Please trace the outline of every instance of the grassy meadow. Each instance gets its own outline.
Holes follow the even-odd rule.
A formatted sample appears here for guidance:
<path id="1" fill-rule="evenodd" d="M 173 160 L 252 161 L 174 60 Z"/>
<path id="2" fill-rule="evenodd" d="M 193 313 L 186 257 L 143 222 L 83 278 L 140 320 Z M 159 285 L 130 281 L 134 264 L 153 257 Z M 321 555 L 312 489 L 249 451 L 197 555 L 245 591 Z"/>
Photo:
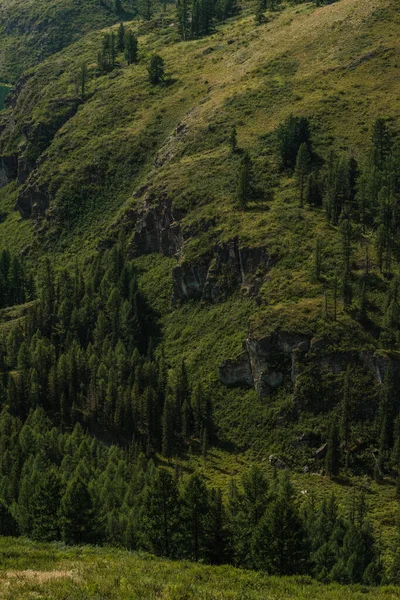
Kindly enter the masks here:
<path id="1" fill-rule="evenodd" d="M 22 600 L 33 598 L 48 600 L 81 600 L 85 599 L 136 600 L 314 600 L 393 600 L 400 597 L 400 590 L 395 587 L 370 588 L 359 586 L 323 585 L 307 577 L 269 577 L 262 574 L 233 568 L 228 566 L 215 567 L 185 562 L 168 561 L 148 555 L 131 553 L 109 548 L 81 547 L 65 547 L 61 545 L 43 544 L 3 537 L 0 541 L 0 598 L 7 600 Z"/>

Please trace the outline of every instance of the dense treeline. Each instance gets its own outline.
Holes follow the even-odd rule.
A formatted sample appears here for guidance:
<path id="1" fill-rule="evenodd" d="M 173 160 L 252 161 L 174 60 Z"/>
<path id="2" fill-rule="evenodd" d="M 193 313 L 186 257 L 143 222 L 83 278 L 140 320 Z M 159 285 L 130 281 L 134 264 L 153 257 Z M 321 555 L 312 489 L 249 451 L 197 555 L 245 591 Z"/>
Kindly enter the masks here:
<path id="1" fill-rule="evenodd" d="M 269 482 L 260 468 L 254 466 L 243 476 L 238 484 L 232 479 L 227 500 L 223 501 L 220 489 L 208 489 L 202 476 L 195 474 L 182 478 L 178 472 L 174 476 L 165 468 L 156 468 L 152 460 L 147 460 L 137 444 L 131 444 L 124 450 L 115 446 L 107 446 L 86 434 L 78 422 L 70 434 L 54 427 L 42 408 L 38 408 L 23 422 L 4 408 L 0 416 L 0 535 L 22 534 L 43 541 L 62 540 L 68 543 L 109 543 L 133 549 L 145 549 L 161 556 L 180 557 L 217 564 L 227 563 L 264 570 L 272 574 L 310 573 L 323 579 L 350 582 L 378 583 L 380 576 L 379 555 L 367 517 L 363 493 L 357 494 L 348 518 L 339 516 L 335 497 L 317 507 L 311 499 L 300 509 L 295 498 L 294 490 L 286 474 Z"/>
<path id="2" fill-rule="evenodd" d="M 25 270 L 21 261 L 17 256 L 13 255 L 7 250 L 3 250 L 0 255 L 0 308 L 21 304 L 32 298 L 34 291 L 34 286 L 32 277 Z"/>
<path id="3" fill-rule="evenodd" d="M 14 327 L 0 343 L 0 403 L 8 405 L 12 414 L 24 420 L 31 410 L 42 406 L 55 425 L 65 429 L 79 422 L 95 433 L 127 443 L 135 439 L 148 455 L 161 451 L 168 457 L 185 450 L 193 443 L 206 443 L 213 437 L 210 403 L 200 384 L 191 386 L 183 360 L 173 371 L 168 368 L 161 347 L 155 354 L 152 336 L 157 336 L 156 319 L 147 306 L 138 288 L 133 264 L 125 259 L 126 249 L 122 237 L 112 250 L 97 256 L 85 270 L 76 266 L 73 272 L 63 271 L 55 275 L 49 261 L 45 262 L 38 281 L 38 299 L 22 325 Z"/>

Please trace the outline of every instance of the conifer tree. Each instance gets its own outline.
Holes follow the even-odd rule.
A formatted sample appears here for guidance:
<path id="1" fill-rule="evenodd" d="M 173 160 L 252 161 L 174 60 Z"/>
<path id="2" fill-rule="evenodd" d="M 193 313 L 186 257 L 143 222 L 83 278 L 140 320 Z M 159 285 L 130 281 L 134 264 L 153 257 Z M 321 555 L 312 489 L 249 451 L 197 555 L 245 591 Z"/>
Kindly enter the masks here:
<path id="1" fill-rule="evenodd" d="M 94 540 L 94 511 L 92 499 L 86 483 L 81 476 L 77 475 L 70 479 L 64 494 L 61 499 L 60 512 L 60 523 L 62 540 L 68 544 L 76 544 L 89 543 Z"/>
<path id="2" fill-rule="evenodd" d="M 60 477 L 55 468 L 52 468 L 40 475 L 40 478 L 34 489 L 31 502 L 31 509 L 33 522 L 32 533 L 33 538 L 40 541 L 52 541 L 60 539 L 59 514 L 62 487 Z"/>
<path id="3" fill-rule="evenodd" d="M 138 43 L 136 38 L 133 32 L 129 30 L 126 34 L 124 43 L 125 57 L 127 61 L 128 65 L 130 65 L 137 62 L 138 58 Z"/>
<path id="4" fill-rule="evenodd" d="M 151 84 L 155 85 L 163 83 L 165 79 L 165 68 L 164 61 L 161 56 L 157 55 L 158 54 L 153 54 L 148 65 L 147 71 L 148 69 L 149 80 Z"/>
<path id="5" fill-rule="evenodd" d="M 144 516 L 145 534 L 147 542 L 151 551 L 158 555 L 167 557 L 174 556 L 178 550 L 177 542 L 179 534 L 179 496 L 175 481 L 169 472 L 163 469 L 158 469 L 151 483 L 146 492 L 144 503 Z"/>
<path id="6" fill-rule="evenodd" d="M 306 534 L 293 498 L 293 489 L 286 475 L 280 481 L 276 498 L 269 504 L 263 516 L 255 530 L 252 542 L 252 551 L 254 564 L 258 569 L 266 571 L 271 574 L 288 575 L 304 572 L 308 555 L 308 550 L 306 542 Z"/>
<path id="7" fill-rule="evenodd" d="M 304 207 L 304 201 L 306 186 L 307 177 L 309 172 L 310 164 L 310 154 L 306 143 L 302 143 L 299 149 L 296 160 L 295 171 L 295 176 L 298 189 L 299 193 L 299 201 L 300 207 Z"/>
<path id="8" fill-rule="evenodd" d="M 231 149 L 233 153 L 237 152 L 238 148 L 237 143 L 237 132 L 235 124 L 231 129 L 230 136 L 230 143 Z"/>
<path id="9" fill-rule="evenodd" d="M 340 462 L 340 446 L 339 433 L 337 425 L 337 421 L 334 417 L 330 426 L 328 441 L 327 451 L 325 463 L 327 472 L 329 476 L 334 476 L 338 475 Z"/>
<path id="10" fill-rule="evenodd" d="M 252 167 L 251 160 L 249 154 L 245 152 L 242 158 L 239 174 L 238 188 L 237 195 L 239 204 L 242 209 L 245 210 L 251 198 L 252 192 Z"/>
<path id="11" fill-rule="evenodd" d="M 182 492 L 182 510 L 181 514 L 182 518 L 182 524 L 183 546 L 185 556 L 197 562 L 199 559 L 204 557 L 206 542 L 206 519 L 209 509 L 209 501 L 208 492 L 203 479 L 197 473 L 189 476 L 184 485 Z"/>
<path id="12" fill-rule="evenodd" d="M 190 34 L 190 16 L 189 5 L 188 0 L 177 0 L 177 18 L 179 25 L 179 31 L 181 36 L 184 41 L 188 39 Z"/>

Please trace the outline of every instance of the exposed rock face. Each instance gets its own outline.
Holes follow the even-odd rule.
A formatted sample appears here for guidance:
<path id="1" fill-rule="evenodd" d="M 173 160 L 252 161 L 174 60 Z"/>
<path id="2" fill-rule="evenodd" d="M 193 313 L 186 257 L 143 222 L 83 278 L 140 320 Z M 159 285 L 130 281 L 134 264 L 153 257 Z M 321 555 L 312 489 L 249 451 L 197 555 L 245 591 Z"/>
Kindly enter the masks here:
<path id="1" fill-rule="evenodd" d="M 48 107 L 49 116 L 46 121 L 34 123 L 28 123 L 23 126 L 20 132 L 24 139 L 15 155 L 0 157 L 0 189 L 16 178 L 20 185 L 24 185 L 18 196 L 16 207 L 20 212 L 22 217 L 26 218 L 43 214 L 48 207 L 49 201 L 48 193 L 31 179 L 42 155 L 47 148 L 58 131 L 76 112 L 81 103 L 80 99 L 61 99 L 51 103 Z M 8 101 L 10 106 L 15 107 L 18 103 L 18 98 L 29 78 L 25 78 L 16 88 Z M 15 125 L 11 119 L 8 124 L 4 125 L 2 133 L 2 146 L 6 145 L 9 132 L 13 130 Z"/>
<path id="2" fill-rule="evenodd" d="M 248 338 L 245 342 L 251 366 L 255 389 L 257 390 L 260 396 L 266 396 L 271 390 L 276 388 L 283 384 L 288 375 L 293 379 L 293 374 L 295 370 L 293 366 L 295 359 L 299 352 L 303 354 L 307 352 L 309 345 L 309 337 L 298 334 L 293 334 L 281 331 L 277 331 L 272 334 L 264 338 L 258 339 Z"/>
<path id="3" fill-rule="evenodd" d="M 253 387 L 254 383 L 249 356 L 247 352 L 244 352 L 234 360 L 229 360 L 225 361 L 220 365 L 219 370 L 220 380 L 224 385 L 228 386 L 245 385 L 243 386 Z"/>
<path id="4" fill-rule="evenodd" d="M 34 180 L 32 180 L 22 189 L 18 196 L 16 206 L 23 218 L 33 217 L 37 217 L 44 214 L 49 205 L 49 197 L 46 188 L 38 183 Z"/>
<path id="5" fill-rule="evenodd" d="M 345 372 L 349 365 L 359 366 L 372 373 L 377 384 L 382 384 L 390 362 L 395 376 L 400 379 L 400 361 L 389 356 L 382 355 L 372 350 L 364 351 L 333 351 L 325 341 L 309 336 L 281 331 L 277 330 L 272 334 L 263 338 L 256 338 L 248 337 L 244 343 L 245 352 L 239 355 L 237 359 L 226 361 L 219 366 L 220 381 L 225 385 L 244 385 L 255 388 L 261 397 L 267 396 L 274 390 L 290 379 L 293 387 L 296 400 L 296 386 L 300 381 L 304 367 L 314 364 L 328 369 L 331 373 L 338 374 Z"/>
<path id="6" fill-rule="evenodd" d="M 17 177 L 18 167 L 18 161 L 17 156 L 14 155 L 10 156 L 4 156 L 0 158 L 0 188 L 5 186 L 12 181 Z"/>
<path id="7" fill-rule="evenodd" d="M 173 291 L 171 305 L 175 307 L 188 300 L 198 299 L 204 302 L 217 303 L 227 297 L 233 290 L 242 284 L 250 294 L 256 292 L 261 281 L 256 272 L 258 268 L 265 273 L 274 264 L 274 260 L 268 254 L 265 248 L 261 247 L 252 248 L 240 247 L 239 240 L 235 239 L 225 243 L 220 243 L 215 246 L 213 251 L 204 255 L 195 263 L 183 263 L 175 268 L 173 272 Z"/>
<path id="8" fill-rule="evenodd" d="M 135 232 L 133 240 L 133 253 L 137 256 L 154 253 L 158 253 L 168 256 L 173 256 L 178 254 L 183 244 L 183 238 L 179 222 L 180 215 L 173 212 L 172 203 L 166 200 L 154 206 L 147 202 L 141 211 L 133 211 L 129 217 L 135 221 Z"/>

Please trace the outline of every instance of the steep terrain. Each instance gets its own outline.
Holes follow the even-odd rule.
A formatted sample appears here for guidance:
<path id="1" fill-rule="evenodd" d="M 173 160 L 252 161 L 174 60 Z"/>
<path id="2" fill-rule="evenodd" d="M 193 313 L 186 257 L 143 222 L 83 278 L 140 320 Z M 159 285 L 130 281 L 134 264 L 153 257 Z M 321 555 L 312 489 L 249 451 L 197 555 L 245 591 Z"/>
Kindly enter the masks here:
<path id="1" fill-rule="evenodd" d="M 92 0 L 82 3 L 75 0 L 56 0 L 49 2 L 10 0 L 5 0 L 0 7 L 0 30 L 1 34 L 0 51 L 0 82 L 15 82 L 24 70 L 40 62 L 50 55 L 56 53 L 88 32 L 116 22 L 127 15 L 131 6 L 126 5 L 126 11 L 121 7 L 120 14 L 116 13 L 115 7 L 112 2 Z"/>
<path id="2" fill-rule="evenodd" d="M 385 549 L 393 537 L 397 439 L 391 422 L 390 449 L 382 441 L 383 391 L 400 373 L 397 284 L 399 249 L 395 238 L 392 262 L 385 271 L 380 243 L 380 213 L 365 223 L 359 216 L 363 199 L 360 179 L 351 236 L 342 221 L 328 216 L 328 183 L 333 150 L 341 160 L 354 159 L 367 180 L 373 153 L 374 122 L 382 116 L 396 147 L 399 128 L 400 62 L 399 13 L 397 0 L 342 0 L 330 5 L 284 4 L 256 26 L 253 5 L 245 3 L 239 14 L 216 27 L 212 35 L 191 41 L 181 41 L 174 7 L 169 6 L 150 21 L 125 21 L 124 28 L 137 34 L 140 60 L 129 66 L 121 51 L 111 72 L 101 72 L 97 63 L 105 34 L 118 31 L 116 15 L 104 5 L 53 3 L 49 23 L 66 22 L 65 37 L 56 32 L 57 43 L 44 44 L 34 16 L 25 16 L 29 37 L 21 24 L 0 45 L 5 60 L 0 80 L 12 80 L 25 69 L 0 115 L 0 248 L 21 256 L 34 273 L 47 256 L 58 273 L 66 266 L 77 280 L 101 261 L 97 252 L 119 252 L 132 262 L 140 296 L 151 316 L 153 341 L 174 379 L 184 358 L 191 382 L 202 383 L 211 401 L 216 455 L 209 479 L 223 483 L 241 469 L 228 454 L 249 451 L 243 461 L 270 459 L 271 466 L 297 468 L 300 488 L 309 471 L 323 472 L 332 423 L 340 420 L 342 464 L 346 476 L 385 478 L 385 504 L 381 511 L 373 488 L 374 526 L 383 526 Z M 279 163 L 279 127 L 292 116 L 309 119 L 313 167 L 326 185 L 323 205 L 299 203 L 298 177 Z M 18 305 L 3 310 L 1 328 L 5 338 L 22 323 L 34 304 L 28 293 Z M 246 152 L 250 156 L 254 193 L 244 207 L 237 198 Z M 164 58 L 167 76 L 163 85 L 151 85 L 146 68 L 153 52 Z M 393 149 L 393 198 L 398 198 L 398 156 Z M 74 291 L 83 303 L 97 292 L 95 274 L 87 292 Z M 91 308 L 112 313 L 112 302 L 99 299 L 106 284 Z M 84 95 L 75 84 L 83 64 L 88 67 Z M 68 328 L 54 327 L 47 339 L 69 338 Z M 15 349 L 16 360 L 8 367 L 13 377 L 24 367 Z M 184 456 L 180 467 L 190 469 L 194 457 Z M 57 317 L 62 322 L 65 305 L 59 300 Z M 236 128 L 238 148 L 232 148 L 232 129 Z M 41 309 L 45 315 L 46 299 L 42 294 Z M 365 480 L 352 480 L 362 488 Z"/>
<path id="3" fill-rule="evenodd" d="M 268 354 L 280 352 L 293 362 L 292 351 L 301 341 L 306 351 L 314 334 L 329 327 L 321 321 L 323 285 L 312 278 L 316 236 L 324 238 L 327 276 L 342 262 L 338 229 L 327 223 L 322 209 L 299 209 L 293 180 L 278 172 L 272 132 L 290 113 L 310 117 L 314 149 L 325 158 L 331 148 L 352 152 L 361 163 L 366 160 L 373 121 L 381 114 L 395 122 L 398 117 L 398 14 L 394 2 L 345 0 L 329 6 L 298 5 L 270 15 L 268 22 L 255 28 L 253 15 L 244 15 L 218 28 L 215 34 L 199 41 L 176 42 L 176 25 L 170 12 L 147 33 L 135 22 L 128 26 L 139 32 L 140 64 L 128 66 L 119 54 L 119 66 L 108 75 L 96 76 L 96 58 L 103 32 L 92 33 L 23 77 L 4 116 L 1 141 L 3 160 L 1 202 L 7 217 L 0 226 L 3 239 L 21 249 L 27 246 L 80 256 L 89 254 L 100 239 L 109 239 L 122 227 L 128 235 L 142 275 L 141 285 L 163 320 L 166 353 L 172 362 L 184 354 L 189 366 L 215 387 L 216 407 L 223 430 L 251 431 L 274 418 L 264 402 L 260 406 L 253 391 L 230 392 L 220 384 L 241 384 L 265 393 L 285 375 L 268 363 Z M 244 213 L 237 207 L 236 190 L 240 156 L 230 151 L 229 137 L 232 124 L 237 126 L 239 146 L 250 152 L 261 195 Z M 340 309 L 338 323 L 330 323 L 332 342 L 338 337 L 344 352 L 374 348 L 374 337 Z M 162 52 L 170 78 L 168 85 L 154 88 L 147 82 L 146 59 L 153 51 Z M 83 61 L 88 64 L 90 75 L 85 102 L 75 96 L 74 75 Z M 371 349 L 362 361 L 377 365 Z M 355 248 L 356 272 L 363 259 Z M 19 224 L 14 204 L 23 218 Z M 277 326 L 284 332 L 275 337 Z"/>

